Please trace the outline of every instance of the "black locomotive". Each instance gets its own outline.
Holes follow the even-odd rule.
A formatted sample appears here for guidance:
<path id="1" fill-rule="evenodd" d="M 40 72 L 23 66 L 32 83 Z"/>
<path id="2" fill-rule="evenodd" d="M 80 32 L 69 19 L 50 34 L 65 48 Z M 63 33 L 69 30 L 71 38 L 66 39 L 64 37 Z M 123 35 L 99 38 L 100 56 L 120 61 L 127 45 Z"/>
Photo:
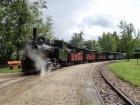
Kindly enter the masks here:
<path id="1" fill-rule="evenodd" d="M 37 39 L 37 29 L 35 28 L 33 28 L 33 40 L 25 45 L 25 54 L 22 61 L 22 71 L 25 73 L 33 73 L 40 72 L 43 66 L 45 70 L 46 69 L 51 65 L 52 66 L 54 67 L 52 68 L 58 68 L 62 65 L 66 64 L 67 58 L 67 53 L 64 49 L 64 42 L 59 40 L 52 41 L 44 37 L 38 37 Z"/>

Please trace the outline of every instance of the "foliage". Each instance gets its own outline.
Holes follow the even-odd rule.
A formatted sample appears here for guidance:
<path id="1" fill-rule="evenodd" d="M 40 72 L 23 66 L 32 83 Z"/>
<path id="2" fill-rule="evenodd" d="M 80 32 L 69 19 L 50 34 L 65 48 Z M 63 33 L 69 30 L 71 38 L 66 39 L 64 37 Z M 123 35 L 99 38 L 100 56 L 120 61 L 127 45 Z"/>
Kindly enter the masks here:
<path id="1" fill-rule="evenodd" d="M 12 73 L 21 72 L 21 69 L 18 69 L 18 68 L 14 70 L 10 70 L 9 68 L 1 68 L 0 71 L 0 73 Z"/>
<path id="2" fill-rule="evenodd" d="M 116 31 L 114 31 L 113 34 L 112 34 L 115 39 L 116 43 L 116 50 L 117 52 L 121 52 L 120 49 L 119 45 L 120 41 L 119 37 Z"/>
<path id="3" fill-rule="evenodd" d="M 132 23 L 128 24 L 124 21 L 121 21 L 119 26 L 118 24 L 118 26 L 121 30 L 121 34 L 120 32 L 121 37 L 120 42 L 120 50 L 127 53 L 128 57 L 128 61 L 129 59 L 129 58 L 133 53 L 134 51 L 137 47 L 138 39 L 140 35 L 140 34 L 139 30 L 137 34 L 136 35 L 136 31 Z"/>
<path id="4" fill-rule="evenodd" d="M 117 49 L 117 40 L 114 34 L 114 37 L 113 34 L 109 32 L 107 33 L 104 32 L 102 35 L 103 36 L 98 38 L 98 42 L 101 47 L 103 51 L 110 51 L 115 52 Z"/>
<path id="5" fill-rule="evenodd" d="M 57 38 L 53 36 L 53 32 L 54 33 L 52 29 L 52 25 L 53 25 L 52 21 L 51 16 L 47 16 L 46 19 L 47 20 L 43 23 L 42 21 L 41 25 L 40 23 L 37 28 L 38 28 L 38 35 L 40 36 L 44 36 L 48 38 L 49 39 L 55 39 Z"/>
<path id="6" fill-rule="evenodd" d="M 83 43 L 85 48 L 93 50 L 99 50 L 99 47 L 97 42 L 95 41 L 97 40 L 86 40 L 88 41 L 84 41 L 84 43 Z"/>
<path id="7" fill-rule="evenodd" d="M 9 42 L 11 43 L 7 46 L 10 47 L 14 47 L 18 50 L 17 51 L 21 49 L 23 46 L 24 41 L 25 43 L 26 38 L 28 38 L 29 32 L 30 29 L 27 27 L 30 27 L 31 20 L 31 16 L 28 10 L 28 8 L 25 2 L 21 1 L 22 0 L 18 1 L 14 0 L 5 2 L 5 0 L 3 0 L 2 4 L 0 5 L 4 8 L 1 9 L 5 9 L 5 13 L 2 18 L 2 25 L 3 25 L 2 29 L 3 31 L 1 35 L 2 36 L 1 39 L 4 40 L 3 44 L 6 45 L 5 43 Z M 0 49 L 5 50 L 9 50 L 9 48 L 3 47 Z M 11 53 L 12 55 L 12 51 L 13 53 L 15 49 L 13 49 L 13 51 L 11 49 Z M 10 5 L 7 5 L 8 4 Z"/>
<path id="8" fill-rule="evenodd" d="M 53 37 L 52 34 L 52 22 L 51 17 L 47 17 L 47 21 L 45 24 L 44 21 L 43 21 L 41 9 L 43 8 L 47 8 L 45 0 L 41 0 L 34 2 L 32 2 L 34 3 L 29 5 L 28 0 L 1 0 L 0 3 L 0 13 L 1 11 L 0 18 L 0 49 L 1 57 L 8 59 L 10 58 L 15 51 L 16 49 L 17 51 L 17 59 L 20 59 L 20 51 L 23 47 L 24 43 L 32 36 L 32 28 L 35 27 L 39 28 L 39 34 L 43 33 L 44 36 L 47 35 L 51 38 Z"/>
<path id="9" fill-rule="evenodd" d="M 7 8 L 0 8 L 0 13 L 1 11 L 0 18 L 0 31 L 1 29 L 0 34 L 0 55 L 1 53 L 0 58 L 5 58 L 6 59 L 10 57 L 13 52 L 15 48 L 16 47 L 12 44 L 11 39 L 13 39 L 13 30 L 9 31 L 11 29 L 10 25 L 7 24 L 12 24 L 11 18 L 13 18 L 9 16 L 11 15 L 9 15 L 7 10 L 9 9 L 9 5 Z"/>
<path id="10" fill-rule="evenodd" d="M 83 32 L 79 32 L 81 33 L 73 33 L 73 35 L 70 41 L 68 42 L 71 44 L 77 47 L 82 47 L 83 45 L 84 40 L 82 34 L 83 36 Z"/>
<path id="11" fill-rule="evenodd" d="M 133 59 L 139 59 L 140 57 L 140 52 L 134 52 L 132 56 Z"/>
<path id="12" fill-rule="evenodd" d="M 86 40 L 88 41 L 84 41 L 84 46 L 88 49 L 94 49 L 94 45 L 93 40 Z"/>
<path id="13" fill-rule="evenodd" d="M 137 41 L 136 45 L 138 46 L 135 48 L 136 53 L 137 52 L 140 52 L 140 38 L 138 38 Z"/>
<path id="14" fill-rule="evenodd" d="M 140 86 L 140 80 L 139 82 L 140 78 L 140 63 L 138 66 L 137 64 L 137 60 L 130 60 L 129 62 L 127 61 L 118 62 L 110 64 L 109 63 L 109 67 L 111 70 L 112 71 L 120 78 L 124 79 L 124 80 L 129 82 L 134 85 L 139 86 Z"/>

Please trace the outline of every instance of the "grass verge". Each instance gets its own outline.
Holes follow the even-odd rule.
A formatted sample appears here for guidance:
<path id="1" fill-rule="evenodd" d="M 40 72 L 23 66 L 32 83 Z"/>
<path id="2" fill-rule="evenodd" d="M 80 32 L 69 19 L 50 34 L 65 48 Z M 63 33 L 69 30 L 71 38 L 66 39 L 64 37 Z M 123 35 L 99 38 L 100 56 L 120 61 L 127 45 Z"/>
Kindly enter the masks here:
<path id="1" fill-rule="evenodd" d="M 115 74 L 115 75 L 124 80 L 127 81 L 136 86 L 139 86 L 140 88 L 140 59 L 139 62 L 138 66 L 137 64 L 137 60 L 135 59 L 131 59 L 128 61 L 117 62 L 109 64 L 109 66 L 110 70 L 114 72 Z"/>
<path id="2" fill-rule="evenodd" d="M 21 69 L 18 69 L 18 68 L 14 70 L 10 70 L 9 68 L 2 68 L 1 70 L 0 68 L 0 73 L 12 73 L 21 72 Z"/>

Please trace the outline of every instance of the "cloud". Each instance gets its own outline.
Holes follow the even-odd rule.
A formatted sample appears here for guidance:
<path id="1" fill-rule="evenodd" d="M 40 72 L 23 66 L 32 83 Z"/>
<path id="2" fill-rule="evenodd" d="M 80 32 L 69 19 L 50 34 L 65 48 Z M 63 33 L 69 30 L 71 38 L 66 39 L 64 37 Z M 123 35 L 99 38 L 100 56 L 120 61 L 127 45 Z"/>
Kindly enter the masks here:
<path id="1" fill-rule="evenodd" d="M 82 17 L 84 17 L 84 13 L 89 10 L 90 5 L 91 5 L 90 0 L 84 1 L 80 2 L 82 1 L 76 0 L 60 0 L 62 1 L 56 0 L 48 0 L 47 5 L 48 9 L 47 10 L 43 10 L 44 17 L 45 16 L 49 15 L 53 17 L 52 18 L 54 25 L 53 23 L 53 28 L 55 33 L 54 35 L 58 37 L 60 38 L 58 39 L 62 39 L 62 38 L 67 41 L 68 39 L 69 41 L 74 32 L 79 32 L 81 29 L 78 28 L 78 26 L 81 22 L 82 21 Z M 94 6 L 96 4 L 94 3 L 91 4 L 94 4 L 94 5 L 91 6 Z M 94 2 L 94 0 L 92 1 Z"/>
<path id="2" fill-rule="evenodd" d="M 103 0 L 47 0 L 47 5 L 48 9 L 47 10 L 43 10 L 44 17 L 48 15 L 52 16 L 53 23 L 53 29 L 55 33 L 54 35 L 58 37 L 59 39 L 70 40 L 73 33 L 78 32 L 79 32 L 84 29 L 85 37 L 87 39 L 97 39 L 99 35 L 101 35 L 104 31 L 106 32 L 110 31 L 111 32 L 115 31 L 119 31 L 118 27 L 117 26 L 121 20 L 126 20 L 128 24 L 129 23 L 133 23 L 136 28 L 136 29 L 140 28 L 140 24 L 139 21 L 140 15 L 138 14 L 140 10 L 140 1 L 136 0 L 107 0 L 109 1 Z"/>
<path id="3" fill-rule="evenodd" d="M 92 16 L 88 16 L 83 19 L 83 22 L 78 26 L 80 27 L 81 26 L 90 27 L 99 26 L 105 28 L 110 28 L 114 27 L 113 21 L 113 17 L 101 14 L 96 14 Z"/>

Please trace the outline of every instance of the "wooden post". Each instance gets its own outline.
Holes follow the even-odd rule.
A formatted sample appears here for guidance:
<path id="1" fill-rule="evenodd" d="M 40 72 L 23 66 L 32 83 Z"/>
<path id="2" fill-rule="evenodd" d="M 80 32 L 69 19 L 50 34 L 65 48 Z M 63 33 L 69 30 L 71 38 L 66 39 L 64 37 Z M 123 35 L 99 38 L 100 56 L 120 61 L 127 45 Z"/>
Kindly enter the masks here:
<path id="1" fill-rule="evenodd" d="M 17 66 L 15 65 L 11 65 L 10 68 L 11 70 L 15 70 Z"/>

